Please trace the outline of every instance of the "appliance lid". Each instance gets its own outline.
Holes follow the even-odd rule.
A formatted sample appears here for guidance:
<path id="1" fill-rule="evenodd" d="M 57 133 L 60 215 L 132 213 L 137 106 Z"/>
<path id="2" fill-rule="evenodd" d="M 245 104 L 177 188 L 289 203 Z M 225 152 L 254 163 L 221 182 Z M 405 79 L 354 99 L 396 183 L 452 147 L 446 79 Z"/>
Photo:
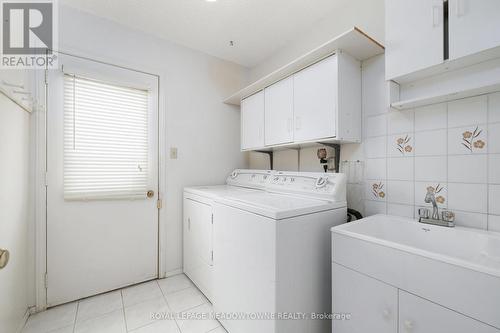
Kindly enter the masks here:
<path id="1" fill-rule="evenodd" d="M 242 193 L 226 197 L 217 198 L 215 201 L 221 204 L 278 220 L 335 209 L 347 207 L 347 202 L 336 202 L 316 199 L 308 197 L 273 193 L 259 191 L 256 193 Z"/>
<path id="2" fill-rule="evenodd" d="M 247 188 L 228 185 L 214 185 L 212 186 L 198 186 L 188 187 L 184 188 L 184 192 L 212 199 L 216 199 L 214 198 L 229 196 L 241 193 L 251 193 L 259 190 Z"/>

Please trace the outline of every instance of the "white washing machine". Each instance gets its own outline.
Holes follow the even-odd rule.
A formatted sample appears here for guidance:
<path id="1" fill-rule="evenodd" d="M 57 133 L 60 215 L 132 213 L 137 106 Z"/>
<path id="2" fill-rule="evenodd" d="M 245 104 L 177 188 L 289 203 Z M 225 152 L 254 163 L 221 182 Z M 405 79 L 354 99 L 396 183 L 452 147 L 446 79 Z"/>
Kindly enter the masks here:
<path id="1" fill-rule="evenodd" d="M 188 187 L 184 189 L 183 204 L 183 266 L 184 272 L 197 286 L 207 297 L 211 301 L 213 301 L 212 281 L 213 267 L 213 213 L 212 209 L 214 198 L 229 196 L 234 194 L 251 193 L 262 191 L 267 180 L 273 172 L 264 170 L 234 170 L 226 181 L 226 185 L 206 186 Z"/>
<path id="2" fill-rule="evenodd" d="M 331 320 L 312 320 L 311 314 L 331 313 L 331 261 L 330 228 L 346 222 L 347 211 L 346 196 L 346 180 L 344 174 L 306 173 L 293 173 L 279 172 L 269 178 L 265 192 L 241 193 L 215 199 L 214 208 L 214 309 L 220 316 L 222 325 L 231 333 L 307 333 L 331 332 Z M 305 314 L 307 319 L 302 318 L 299 314 Z"/>

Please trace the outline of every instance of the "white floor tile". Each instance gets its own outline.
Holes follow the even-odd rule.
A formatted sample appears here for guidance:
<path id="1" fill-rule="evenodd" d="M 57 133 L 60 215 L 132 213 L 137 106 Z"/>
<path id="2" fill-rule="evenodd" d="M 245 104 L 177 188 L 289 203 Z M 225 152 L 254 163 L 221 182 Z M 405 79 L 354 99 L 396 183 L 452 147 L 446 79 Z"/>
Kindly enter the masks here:
<path id="1" fill-rule="evenodd" d="M 124 317 L 122 308 L 115 311 L 99 317 L 89 319 L 85 321 L 76 324 L 75 329 L 75 333 L 126 333 L 127 329 L 126 329 Z"/>
<path id="2" fill-rule="evenodd" d="M 141 284 L 123 289 L 122 292 L 124 306 L 127 307 L 146 301 L 158 298 L 163 296 L 163 295 L 156 281 L 152 281 Z"/>
<path id="3" fill-rule="evenodd" d="M 179 312 L 187 310 L 203 304 L 208 302 L 207 300 L 201 292 L 195 288 L 190 288 L 174 293 L 166 295 L 167 302 L 172 311 Z"/>
<path id="4" fill-rule="evenodd" d="M 73 333 L 74 327 L 74 325 L 69 325 L 71 326 L 68 326 L 51 331 L 48 333 Z"/>
<path id="5" fill-rule="evenodd" d="M 217 320 L 213 319 L 213 307 L 207 303 L 189 310 L 182 313 L 181 318 L 187 318 L 183 320 L 178 320 L 178 324 L 180 328 L 182 333 L 207 333 L 217 328 L 221 325 Z"/>
<path id="6" fill-rule="evenodd" d="M 73 325 L 75 320 L 77 308 L 77 303 L 71 303 L 70 304 L 62 305 L 34 315 L 30 316 L 22 333 L 46 333 L 69 326 Z"/>
<path id="7" fill-rule="evenodd" d="M 129 332 L 132 333 L 178 333 L 180 332 L 175 320 L 160 320 L 148 325 Z"/>
<path id="8" fill-rule="evenodd" d="M 161 289 L 165 295 L 168 294 L 192 287 L 194 286 L 187 276 L 183 274 L 179 274 L 179 275 L 174 276 L 164 279 L 158 280 L 158 283 Z"/>
<path id="9" fill-rule="evenodd" d="M 107 294 L 100 295 L 85 299 L 79 302 L 78 309 L 77 318 L 77 322 L 79 322 L 92 318 L 101 316 L 123 308 L 122 297 L 120 291 L 115 291 Z"/>
<path id="10" fill-rule="evenodd" d="M 166 313 L 170 312 L 170 311 L 163 297 L 162 297 L 136 304 L 132 306 L 125 308 L 125 316 L 128 330 L 133 330 L 152 323 L 156 321 L 154 314 L 159 313 Z"/>

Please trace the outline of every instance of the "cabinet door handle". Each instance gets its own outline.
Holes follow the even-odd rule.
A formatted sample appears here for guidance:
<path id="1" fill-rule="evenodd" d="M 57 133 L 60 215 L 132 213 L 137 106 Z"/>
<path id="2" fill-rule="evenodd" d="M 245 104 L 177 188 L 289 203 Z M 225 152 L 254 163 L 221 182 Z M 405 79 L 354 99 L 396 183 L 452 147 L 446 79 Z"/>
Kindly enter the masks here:
<path id="1" fill-rule="evenodd" d="M 465 0 L 456 0 L 456 16 L 459 17 L 460 17 L 465 15 Z"/>
<path id="2" fill-rule="evenodd" d="M 441 7 L 439 6 L 433 6 L 432 11 L 432 13 L 433 27 L 437 27 L 440 26 L 441 22 Z"/>
<path id="3" fill-rule="evenodd" d="M 188 219 L 188 230 L 190 230 L 191 226 L 191 221 L 189 217 Z"/>
<path id="4" fill-rule="evenodd" d="M 405 330 L 408 332 L 412 332 L 412 331 L 414 327 L 414 325 L 413 321 L 409 320 L 405 320 L 404 323 Z"/>
<path id="5" fill-rule="evenodd" d="M 301 123 L 300 119 L 301 120 L 299 116 L 298 115 L 295 119 L 295 129 L 298 130 L 301 128 Z"/>

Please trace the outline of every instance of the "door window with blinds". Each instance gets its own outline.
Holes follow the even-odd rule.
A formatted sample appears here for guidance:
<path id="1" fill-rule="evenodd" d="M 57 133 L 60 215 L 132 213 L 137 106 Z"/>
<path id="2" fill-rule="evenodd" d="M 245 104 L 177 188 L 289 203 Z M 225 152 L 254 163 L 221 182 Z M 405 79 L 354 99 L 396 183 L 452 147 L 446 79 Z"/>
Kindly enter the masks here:
<path id="1" fill-rule="evenodd" d="M 145 198 L 150 180 L 149 130 L 149 91 L 127 87 L 88 78 L 65 74 L 64 79 L 64 198 L 70 200 Z"/>

